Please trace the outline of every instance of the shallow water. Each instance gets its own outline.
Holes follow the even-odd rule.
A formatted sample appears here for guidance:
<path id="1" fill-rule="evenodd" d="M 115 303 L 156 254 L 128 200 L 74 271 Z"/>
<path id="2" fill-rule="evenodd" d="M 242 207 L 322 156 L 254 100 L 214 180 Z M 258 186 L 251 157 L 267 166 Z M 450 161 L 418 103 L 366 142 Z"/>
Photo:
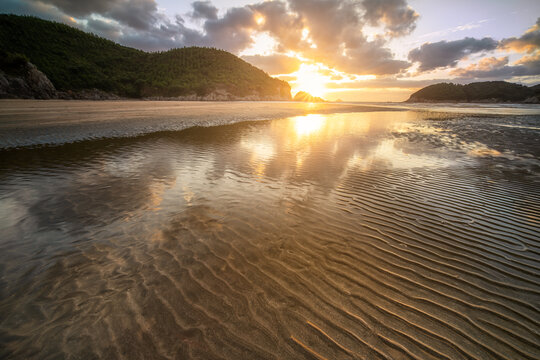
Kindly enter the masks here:
<path id="1" fill-rule="evenodd" d="M 466 114 L 505 115 L 540 115 L 540 104 L 526 104 L 504 103 L 405 103 L 401 103 L 350 103 L 353 104 L 361 104 L 384 107 L 387 108 L 404 109 L 420 111 L 456 113 Z"/>
<path id="2" fill-rule="evenodd" d="M 539 116 L 429 118 L 423 113 L 406 111 L 319 115 L 153 134 L 136 138 L 90 141 L 54 147 L 1 152 L 0 179 L 0 358 L 4 358 L 247 359 L 382 359 L 540 359 L 540 259 Z"/>

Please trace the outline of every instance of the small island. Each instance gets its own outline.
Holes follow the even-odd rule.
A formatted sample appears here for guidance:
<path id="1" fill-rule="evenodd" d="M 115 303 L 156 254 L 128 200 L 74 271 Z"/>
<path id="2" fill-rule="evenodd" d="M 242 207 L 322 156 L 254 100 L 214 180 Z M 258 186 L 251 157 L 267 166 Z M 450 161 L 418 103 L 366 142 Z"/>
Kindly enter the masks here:
<path id="1" fill-rule="evenodd" d="M 540 103 L 540 85 L 529 87 L 523 85 L 511 83 L 503 81 L 488 81 L 486 82 L 476 82 L 465 85 L 449 83 L 439 83 L 427 86 L 412 94 L 406 102 L 414 103 L 437 102 L 463 102 L 486 103 L 499 103 L 503 102 L 512 103 L 531 103 L 535 104 Z"/>
<path id="2" fill-rule="evenodd" d="M 304 102 L 308 102 L 312 103 L 317 102 L 325 102 L 325 100 L 320 97 L 316 97 L 308 93 L 303 91 L 298 91 L 300 92 L 296 93 L 293 99 L 295 101 Z"/>

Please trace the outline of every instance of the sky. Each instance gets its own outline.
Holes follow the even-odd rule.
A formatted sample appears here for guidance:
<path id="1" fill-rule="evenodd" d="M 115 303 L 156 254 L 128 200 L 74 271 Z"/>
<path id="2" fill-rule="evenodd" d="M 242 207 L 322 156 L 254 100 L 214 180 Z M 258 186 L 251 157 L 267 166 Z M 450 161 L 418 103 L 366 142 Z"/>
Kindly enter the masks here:
<path id="1" fill-rule="evenodd" d="M 325 0 L 273 0 L 269 1 L 223 0 L 198 1 L 158 0 L 1 0 L 0 12 L 31 15 L 61 22 L 115 41 L 123 45 L 150 51 L 162 51 L 183 46 L 207 46 L 227 50 L 274 76 L 289 82 L 293 93 L 305 91 L 328 100 L 359 101 L 404 101 L 413 92 L 427 85 L 439 82 L 468 83 L 478 81 L 502 80 L 529 85 L 540 84 L 540 1 L 536 0 Z"/>

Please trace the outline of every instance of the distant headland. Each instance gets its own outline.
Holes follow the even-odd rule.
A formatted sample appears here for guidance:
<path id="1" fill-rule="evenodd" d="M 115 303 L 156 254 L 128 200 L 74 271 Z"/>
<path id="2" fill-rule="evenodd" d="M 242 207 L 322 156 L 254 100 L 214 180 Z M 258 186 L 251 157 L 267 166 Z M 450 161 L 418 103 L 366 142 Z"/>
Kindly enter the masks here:
<path id="1" fill-rule="evenodd" d="M 313 103 L 316 102 L 325 102 L 325 100 L 319 97 L 312 96 L 312 95 L 308 93 L 303 91 L 298 91 L 300 92 L 296 93 L 293 99 L 294 101 L 307 102 Z"/>
<path id="2" fill-rule="evenodd" d="M 540 103 L 540 85 L 529 87 L 518 84 L 510 83 L 502 81 L 489 81 L 485 82 L 477 82 L 464 85 L 449 83 L 440 83 L 427 86 L 412 94 L 406 102 L 466 102 L 497 103 L 505 102 L 512 103 L 531 103 L 535 104 Z"/>
<path id="3" fill-rule="evenodd" d="M 157 100 L 291 100 L 291 88 L 287 82 L 273 78 L 263 71 L 228 52 L 212 48 L 193 47 L 174 49 L 168 51 L 150 53 L 120 45 L 116 43 L 62 24 L 28 16 L 4 15 L 0 16 L 0 98 L 75 99 L 94 99 L 141 98 Z"/>

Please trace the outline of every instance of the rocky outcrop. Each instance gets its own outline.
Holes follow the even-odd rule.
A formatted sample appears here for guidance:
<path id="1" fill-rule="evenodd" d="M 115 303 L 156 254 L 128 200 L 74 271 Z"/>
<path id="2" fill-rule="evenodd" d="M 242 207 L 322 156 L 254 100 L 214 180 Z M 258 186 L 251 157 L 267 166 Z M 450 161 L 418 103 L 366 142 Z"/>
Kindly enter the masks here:
<path id="1" fill-rule="evenodd" d="M 540 92 L 537 86 L 533 87 L 529 87 L 518 84 L 510 83 L 502 81 L 489 81 L 487 82 L 478 82 L 465 85 L 449 83 L 439 83 L 428 86 L 412 94 L 406 102 L 425 102 L 429 103 L 444 102 L 465 102 L 488 103 L 498 103 L 502 102 L 513 103 L 535 103 L 539 100 Z"/>
<path id="2" fill-rule="evenodd" d="M 0 98 L 22 98 L 47 99 L 56 98 L 56 90 L 54 86 L 47 76 L 40 71 L 32 64 L 27 62 L 19 67 L 16 73 L 8 74 L 1 70 L 0 71 Z"/>
<path id="3" fill-rule="evenodd" d="M 290 92 L 286 95 L 282 95 L 262 96 L 258 94 L 253 94 L 245 96 L 236 96 L 227 92 L 226 90 L 217 90 L 208 94 L 200 96 L 195 94 L 185 95 L 187 96 L 168 97 L 158 96 L 146 97 L 142 99 L 146 100 L 150 100 L 165 101 L 169 100 L 174 101 L 291 101 Z"/>
<path id="4" fill-rule="evenodd" d="M 300 91 L 295 95 L 293 99 L 294 101 L 309 102 L 324 102 L 325 100 L 319 97 L 315 97 L 306 92 L 302 91 Z"/>
<path id="5" fill-rule="evenodd" d="M 96 89 L 87 89 L 76 91 L 57 91 L 52 83 L 45 74 L 38 70 L 34 64 L 27 62 L 20 66 L 9 74 L 0 69 L 0 98 L 40 99 L 55 99 L 78 100 L 118 100 L 122 98 L 115 94 L 108 93 L 104 91 Z"/>
<path id="6" fill-rule="evenodd" d="M 73 91 L 57 92 L 57 98 L 67 100 L 118 100 L 125 99 L 115 94 L 110 93 L 97 89 L 83 89 L 85 90 Z"/>

